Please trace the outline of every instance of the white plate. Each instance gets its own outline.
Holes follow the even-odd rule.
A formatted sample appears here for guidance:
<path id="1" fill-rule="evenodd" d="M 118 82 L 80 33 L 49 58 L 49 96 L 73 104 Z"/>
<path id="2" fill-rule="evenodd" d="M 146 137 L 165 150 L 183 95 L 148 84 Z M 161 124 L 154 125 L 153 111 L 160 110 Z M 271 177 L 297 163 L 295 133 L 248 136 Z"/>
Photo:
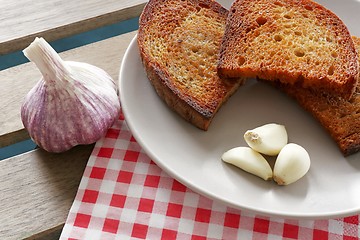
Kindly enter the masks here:
<path id="1" fill-rule="evenodd" d="M 220 110 L 214 119 L 208 131 L 199 130 L 186 122 L 166 106 L 156 94 L 146 77 L 139 56 L 136 40 L 133 39 L 124 57 L 120 72 L 120 94 L 123 111 L 128 125 L 138 142 L 149 156 L 164 170 L 173 177 L 195 191 L 208 197 L 233 207 L 266 215 L 290 218 L 319 218 L 338 217 L 360 213 L 360 153 L 345 158 L 342 156 L 336 145 L 322 127 L 308 113 L 304 111 L 294 102 L 279 92 L 264 84 L 250 81 L 235 94 Z M 286 186 L 278 186 L 272 181 L 266 182 L 258 178 L 221 161 L 220 157 L 223 152 L 233 147 L 246 145 L 242 137 L 245 130 L 271 122 L 277 122 L 285 125 L 288 131 L 290 142 L 298 143 L 307 149 L 312 159 L 312 165 L 307 175 L 296 183 Z M 350 0 L 344 1 L 333 0 L 321 2 L 339 15 L 349 27 L 351 33 L 360 36 L 359 28 L 355 21 L 360 11 L 359 2 Z M 230 2 L 223 2 L 224 6 L 229 7 Z"/>

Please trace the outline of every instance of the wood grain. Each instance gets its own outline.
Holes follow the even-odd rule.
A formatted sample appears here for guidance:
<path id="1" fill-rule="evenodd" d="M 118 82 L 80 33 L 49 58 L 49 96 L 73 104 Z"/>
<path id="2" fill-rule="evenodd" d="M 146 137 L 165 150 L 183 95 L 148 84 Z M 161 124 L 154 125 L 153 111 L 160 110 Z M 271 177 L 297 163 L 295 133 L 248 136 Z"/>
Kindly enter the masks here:
<path id="1" fill-rule="evenodd" d="M 36 235 L 41 236 L 41 233 L 48 234 L 52 231 L 60 230 L 64 223 L 74 198 L 88 159 L 91 153 L 93 145 L 79 146 L 61 154 L 52 154 L 39 149 L 6 160 L 0 161 L 0 201 L 1 205 L 0 212 L 1 225 L 0 232 L 0 239 L 21 239 Z"/>
<path id="2" fill-rule="evenodd" d="M 124 20 L 139 16 L 147 0 L 108 0 L 104 1 L 98 0 L 76 1 L 54 0 L 50 1 L 42 0 L 33 1 L 29 0 L 15 1 L 10 1 L 0 0 L 0 55 L 25 48 L 36 36 L 42 36 L 49 41 L 73 35 L 77 33 L 83 32 Z"/>
<path id="3" fill-rule="evenodd" d="M 0 71 L 0 81 L 1 85 L 0 92 L 0 147 L 6 146 L 28 138 L 28 134 L 24 129 L 21 120 L 20 111 L 22 102 L 24 97 L 41 77 L 41 75 L 34 63 L 27 63 L 15 67 Z M 131 40 L 135 36 L 136 31 L 124 34 L 78 48 L 67 51 L 60 54 L 64 60 L 69 60 L 86 62 L 102 68 L 110 74 L 116 82 L 117 80 L 122 58 Z"/>

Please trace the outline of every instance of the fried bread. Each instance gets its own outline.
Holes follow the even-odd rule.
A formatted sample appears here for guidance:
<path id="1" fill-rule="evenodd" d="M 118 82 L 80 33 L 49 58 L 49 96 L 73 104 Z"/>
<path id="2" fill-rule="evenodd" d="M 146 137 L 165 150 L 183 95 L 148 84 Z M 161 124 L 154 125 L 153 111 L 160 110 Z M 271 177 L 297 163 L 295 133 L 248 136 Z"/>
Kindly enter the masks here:
<path id="1" fill-rule="evenodd" d="M 278 82 L 273 82 L 276 87 L 280 89 L 293 98 L 306 110 L 312 114 L 329 133 L 334 140 L 345 157 L 360 151 L 360 85 L 359 83 L 353 96 L 349 101 L 342 98 L 328 95 L 326 94 L 320 94 L 309 89 L 305 89 L 300 86 L 286 84 Z M 356 37 L 352 37 L 356 47 L 360 52 L 360 38 Z"/>
<path id="2" fill-rule="evenodd" d="M 242 79 L 230 79 L 220 78 L 217 73 L 217 63 L 219 55 L 221 39 L 224 33 L 228 11 L 215 1 L 209 0 L 150 0 L 145 7 L 140 17 L 138 34 L 137 38 L 140 54 L 147 76 L 160 98 L 164 100 L 168 106 L 188 121 L 200 129 L 207 130 L 213 118 L 221 106 L 242 83 Z"/>
<path id="3" fill-rule="evenodd" d="M 284 83 L 300 85 L 305 88 L 311 88 L 321 93 L 323 92 L 349 99 L 355 91 L 358 79 L 358 68 L 357 53 L 349 32 L 344 23 L 332 12 L 319 4 L 309 0 L 235 0 L 230 9 L 225 32 L 221 48 L 221 52 L 218 67 L 219 75 L 227 77 L 256 77 L 266 80 L 279 80 Z"/>

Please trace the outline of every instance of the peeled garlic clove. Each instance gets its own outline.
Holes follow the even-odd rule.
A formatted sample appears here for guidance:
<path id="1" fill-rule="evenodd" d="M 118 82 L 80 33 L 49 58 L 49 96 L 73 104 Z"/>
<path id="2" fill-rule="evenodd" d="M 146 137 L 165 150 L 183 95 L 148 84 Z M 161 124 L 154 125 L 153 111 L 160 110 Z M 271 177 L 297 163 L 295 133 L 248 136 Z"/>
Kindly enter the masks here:
<path id="1" fill-rule="evenodd" d="M 244 137 L 247 144 L 253 149 L 257 151 L 266 155 L 273 156 L 277 155 L 283 147 L 287 144 L 288 138 L 287 132 L 284 126 L 279 124 L 270 123 L 245 132 Z"/>
<path id="2" fill-rule="evenodd" d="M 297 144 L 289 143 L 281 150 L 276 160 L 274 167 L 274 172 L 273 177 L 275 181 L 280 185 L 287 185 L 292 183 L 298 180 L 304 176 L 308 171 L 310 167 L 310 158 L 308 152 L 304 148 Z"/>
<path id="3" fill-rule="evenodd" d="M 269 164 L 263 156 L 249 147 L 237 147 L 232 149 L 231 149 L 224 153 L 221 157 L 223 161 L 234 165 L 245 171 L 255 175 L 265 180 L 268 180 L 272 178 L 272 170 Z"/>
<path id="4" fill-rule="evenodd" d="M 117 88 L 115 82 L 104 70 L 89 64 L 79 62 L 63 61 L 53 48 L 43 38 L 36 38 L 23 52 L 28 59 L 36 64 L 43 76 L 40 80 L 30 91 L 25 98 L 21 110 L 21 116 L 24 126 L 28 131 L 30 136 L 38 146 L 50 152 L 62 152 L 71 148 L 76 145 L 93 143 L 105 135 L 108 128 L 110 128 L 120 113 L 120 102 L 117 93 Z"/>

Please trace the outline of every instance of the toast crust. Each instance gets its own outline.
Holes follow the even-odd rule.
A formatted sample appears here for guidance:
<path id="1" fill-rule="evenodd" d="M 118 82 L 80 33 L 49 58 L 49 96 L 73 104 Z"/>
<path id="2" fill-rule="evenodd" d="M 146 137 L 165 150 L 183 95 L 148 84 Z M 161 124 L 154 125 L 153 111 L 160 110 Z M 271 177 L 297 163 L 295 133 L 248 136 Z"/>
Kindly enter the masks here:
<path id="1" fill-rule="evenodd" d="M 311 88 L 319 92 L 323 92 L 349 99 L 355 91 L 358 79 L 358 68 L 357 53 L 349 32 L 346 26 L 334 13 L 322 6 L 310 0 L 236 0 L 231 7 L 222 44 L 218 70 L 220 75 L 228 77 L 256 77 L 266 80 L 279 80 L 284 83 L 291 84 L 297 83 L 306 88 Z"/>
<path id="2" fill-rule="evenodd" d="M 228 11 L 216 2 L 209 0 L 150 0 L 145 7 L 140 17 L 138 35 L 137 39 L 141 58 L 148 78 L 152 84 L 160 98 L 164 100 L 167 105 L 192 124 L 203 130 L 207 130 L 213 117 L 225 101 L 231 96 L 243 81 L 222 79 L 217 75 L 217 64 L 221 41 L 224 31 Z"/>

